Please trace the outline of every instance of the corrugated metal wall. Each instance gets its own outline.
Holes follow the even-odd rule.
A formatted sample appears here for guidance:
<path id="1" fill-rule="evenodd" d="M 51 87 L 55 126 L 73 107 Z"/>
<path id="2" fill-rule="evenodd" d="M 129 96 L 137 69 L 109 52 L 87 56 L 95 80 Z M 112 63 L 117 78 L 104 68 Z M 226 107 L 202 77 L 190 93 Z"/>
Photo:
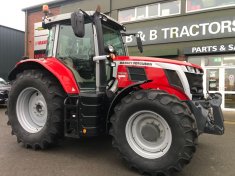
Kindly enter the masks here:
<path id="1" fill-rule="evenodd" d="M 7 77 L 9 73 L 16 63 L 21 59 L 24 54 L 24 32 L 13 29 L 6 27 L 0 25 L 0 77 L 1 77 L 7 80 Z"/>

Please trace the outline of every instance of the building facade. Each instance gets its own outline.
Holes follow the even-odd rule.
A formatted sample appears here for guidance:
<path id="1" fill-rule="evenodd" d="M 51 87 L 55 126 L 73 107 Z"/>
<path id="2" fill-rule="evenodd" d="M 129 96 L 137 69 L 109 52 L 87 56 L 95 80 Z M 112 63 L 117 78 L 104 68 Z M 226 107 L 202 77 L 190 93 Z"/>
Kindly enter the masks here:
<path id="1" fill-rule="evenodd" d="M 137 50 L 135 39 L 131 37 L 123 38 L 128 47 L 130 55 L 139 55 L 168 58 L 180 60 L 184 60 L 201 65 L 205 69 L 204 80 L 204 88 L 210 92 L 220 92 L 223 97 L 222 107 L 226 110 L 235 110 L 235 83 L 234 79 L 235 75 L 235 18 L 234 14 L 235 6 L 235 0 L 148 0 L 144 1 L 138 0 L 132 1 L 118 0 L 120 1 L 108 0 L 62 0 L 50 2 L 51 10 L 53 15 L 72 12 L 79 8 L 86 10 L 95 10 L 97 5 L 101 6 L 102 12 L 111 16 L 124 24 L 127 28 L 127 32 L 139 32 L 144 45 L 144 51 L 141 55 Z M 27 15 L 28 21 L 26 25 L 27 29 L 26 44 L 28 45 L 26 52 L 29 56 L 33 57 L 33 49 L 31 44 L 34 43 L 33 23 L 40 22 L 42 15 L 41 10 L 41 6 L 35 6 L 35 7 L 24 9 Z"/>
<path id="2" fill-rule="evenodd" d="M 3 26 L 0 25 L 0 77 L 6 80 L 10 71 L 15 65 L 24 55 L 24 32 L 18 30 Z"/>

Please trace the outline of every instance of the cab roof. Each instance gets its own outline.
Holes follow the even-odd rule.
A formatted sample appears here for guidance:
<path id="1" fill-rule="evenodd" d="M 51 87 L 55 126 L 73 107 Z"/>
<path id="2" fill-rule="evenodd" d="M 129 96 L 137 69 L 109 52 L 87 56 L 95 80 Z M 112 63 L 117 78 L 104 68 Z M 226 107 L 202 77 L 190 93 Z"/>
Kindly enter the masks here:
<path id="1" fill-rule="evenodd" d="M 73 13 L 64 13 L 66 14 L 62 14 L 50 17 L 44 19 L 44 23 L 47 25 L 48 25 L 61 22 L 62 21 L 70 20 L 71 18 L 71 14 Z M 102 13 L 100 13 L 102 21 L 106 22 L 112 26 L 114 26 L 116 27 L 120 30 L 126 31 L 126 27 L 122 24 L 117 21 L 109 16 L 106 15 Z M 86 11 L 85 13 L 91 17 L 94 15 L 95 11 Z"/>

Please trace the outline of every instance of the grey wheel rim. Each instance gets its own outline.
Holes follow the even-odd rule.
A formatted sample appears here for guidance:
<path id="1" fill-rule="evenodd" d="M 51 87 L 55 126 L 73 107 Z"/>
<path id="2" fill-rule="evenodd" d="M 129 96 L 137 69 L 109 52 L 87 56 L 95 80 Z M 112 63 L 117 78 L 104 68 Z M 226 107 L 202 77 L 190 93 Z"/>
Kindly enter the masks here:
<path id="1" fill-rule="evenodd" d="M 159 158 L 166 154 L 169 150 L 172 143 L 172 135 L 171 130 L 168 124 L 164 118 L 158 114 L 152 111 L 142 110 L 144 111 L 139 111 L 135 113 L 128 119 L 125 130 L 126 136 L 127 141 L 131 148 L 139 155 L 145 158 L 150 159 L 154 159 Z"/>
<path id="2" fill-rule="evenodd" d="M 44 97 L 41 92 L 38 89 L 31 87 L 25 89 L 19 94 L 16 105 L 16 111 L 18 120 L 20 124 L 24 129 L 25 130 L 30 133 L 36 133 L 40 131 L 45 125 L 47 120 L 48 111 L 47 110 L 47 104 Z"/>

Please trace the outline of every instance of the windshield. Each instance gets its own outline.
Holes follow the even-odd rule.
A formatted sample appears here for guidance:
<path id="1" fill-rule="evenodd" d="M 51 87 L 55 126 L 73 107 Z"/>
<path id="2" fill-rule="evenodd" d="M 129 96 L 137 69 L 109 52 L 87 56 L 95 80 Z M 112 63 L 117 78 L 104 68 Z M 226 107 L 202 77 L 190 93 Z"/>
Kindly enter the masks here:
<path id="1" fill-rule="evenodd" d="M 77 59 L 88 60 L 92 58 L 95 54 L 93 37 L 92 24 L 90 23 L 86 24 L 85 25 L 85 30 L 86 32 L 84 37 L 82 38 L 76 37 L 72 29 L 71 25 L 60 25 L 59 41 L 58 44 L 57 52 L 56 56 L 59 58 L 70 58 Z"/>
<path id="2" fill-rule="evenodd" d="M 117 53 L 117 55 L 121 55 L 122 56 L 126 55 L 124 46 L 122 38 L 120 31 L 113 29 L 107 26 L 103 25 L 103 29 L 104 43 L 105 46 L 112 45 Z"/>

